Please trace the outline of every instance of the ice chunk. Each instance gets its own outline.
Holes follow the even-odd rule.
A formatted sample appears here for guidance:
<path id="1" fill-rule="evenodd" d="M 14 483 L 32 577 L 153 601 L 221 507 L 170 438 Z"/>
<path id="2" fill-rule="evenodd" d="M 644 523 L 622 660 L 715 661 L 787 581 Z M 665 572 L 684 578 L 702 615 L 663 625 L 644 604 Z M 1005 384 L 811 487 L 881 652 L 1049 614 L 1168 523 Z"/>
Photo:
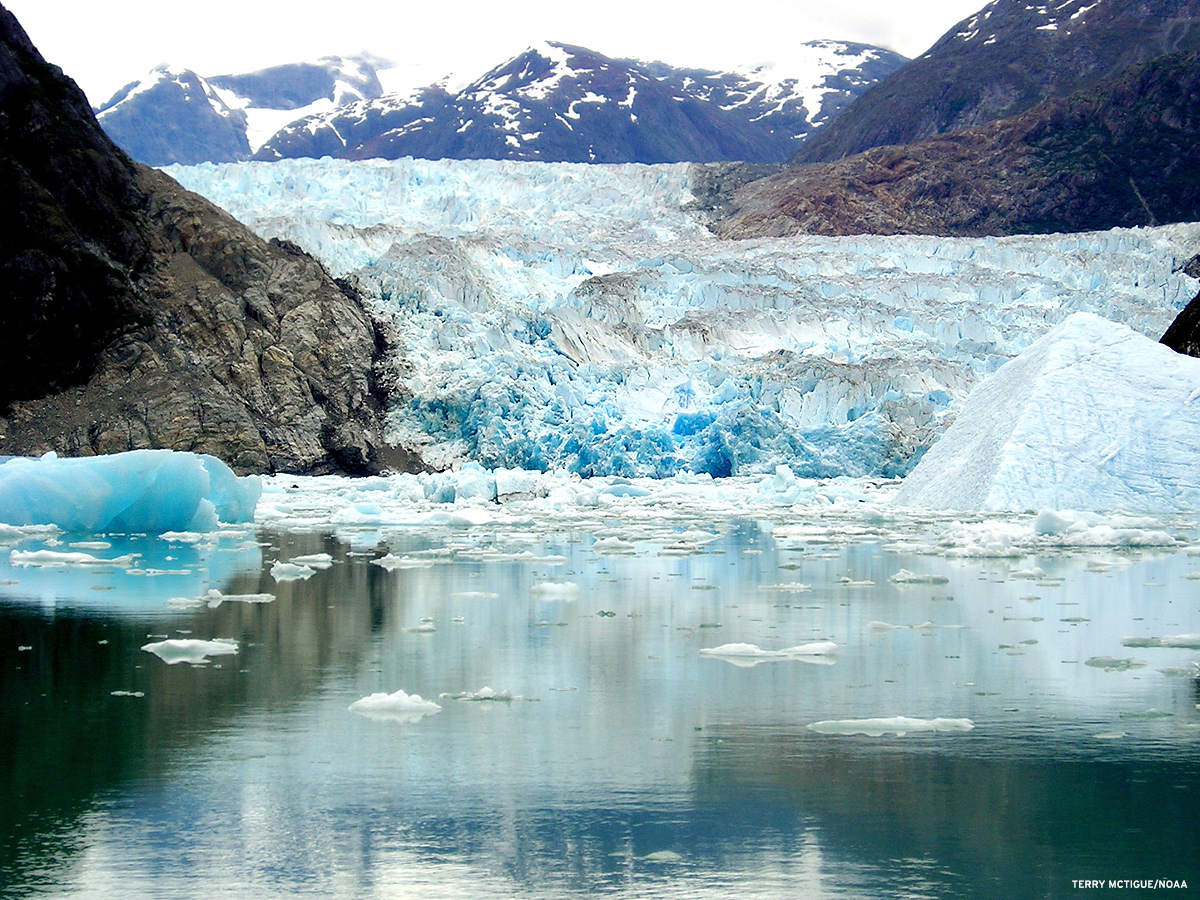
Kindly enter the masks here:
<path id="1" fill-rule="evenodd" d="M 36 566 L 109 566 L 123 568 L 131 565 L 138 554 L 130 554 L 109 558 L 102 558 L 83 552 L 65 552 L 46 550 L 27 551 L 13 550 L 10 554 L 10 565 L 21 567 Z"/>
<path id="2" fill-rule="evenodd" d="M 230 655 L 238 653 L 238 642 L 231 640 L 221 639 L 209 640 L 187 639 L 169 639 L 144 645 L 140 649 L 154 654 L 170 665 L 185 663 L 196 665 L 207 664 L 211 656 Z"/>
<path id="3" fill-rule="evenodd" d="M 315 574 L 316 569 L 305 565 L 289 562 L 275 561 L 272 566 L 270 572 L 273 579 L 277 582 L 306 580 Z"/>
<path id="4" fill-rule="evenodd" d="M 242 594 L 225 594 L 216 589 L 211 589 L 196 603 L 206 603 L 210 609 L 218 608 L 222 603 L 233 602 L 252 604 L 261 604 L 273 602 L 276 596 L 268 593 Z"/>
<path id="5" fill-rule="evenodd" d="M 965 718 L 943 718 L 925 719 L 900 716 L 899 717 L 834 720 L 819 721 L 806 726 L 811 730 L 822 734 L 841 735 L 863 735 L 876 737 L 891 733 L 901 736 L 911 733 L 922 732 L 943 732 L 954 733 L 970 731 L 975 727 L 972 720 Z"/>
<path id="6" fill-rule="evenodd" d="M 1194 511 L 1200 504 L 1196 449 L 1200 444 L 1200 409 L 1186 400 L 1200 385 L 1200 360 L 1184 356 L 1121 325 L 1078 312 L 997 371 L 971 394 L 955 422 L 907 478 L 894 499 L 898 505 L 940 509 L 985 510 L 1065 509 L 1154 513 Z M 1057 534 L 1067 525 L 1043 511 L 1035 526 L 1041 534 Z M 1114 456 L 1110 448 L 1115 440 L 1121 448 Z"/>
<path id="7" fill-rule="evenodd" d="M 370 718 L 410 723 L 418 721 L 423 717 L 437 713 L 442 709 L 437 703 L 425 700 L 418 694 L 409 694 L 402 689 L 390 694 L 381 692 L 377 692 L 353 702 L 349 705 L 348 710 Z"/>
<path id="8" fill-rule="evenodd" d="M 698 651 L 701 655 L 718 658 L 740 666 L 752 666 L 764 661 L 775 660 L 796 660 L 828 665 L 833 663 L 838 650 L 837 644 L 831 641 L 817 641 L 778 650 L 765 650 L 754 644 L 746 643 L 731 643 L 712 648 L 705 648 Z"/>
<path id="9" fill-rule="evenodd" d="M 113 455 L 62 459 L 49 455 L 39 458 L 13 458 L 0 465 L 0 522 L 17 526 L 53 524 L 70 532 L 161 533 L 171 531 L 212 531 L 219 520 L 230 522 L 251 522 L 262 486 L 256 477 L 237 478 L 223 463 L 212 457 L 166 450 L 138 450 Z"/>
<path id="10" fill-rule="evenodd" d="M 1141 660 L 1130 658 L 1114 658 L 1110 656 L 1090 657 L 1084 664 L 1088 666 L 1108 671 L 1126 671 L 1132 669 L 1143 668 L 1148 664 Z"/>
<path id="11" fill-rule="evenodd" d="M 889 582 L 900 584 L 914 584 L 937 585 L 947 584 L 949 580 L 947 577 L 933 574 L 918 574 L 902 568 L 895 574 L 889 577 Z"/>
<path id="12" fill-rule="evenodd" d="M 322 552 L 294 557 L 289 561 L 291 564 L 305 566 L 317 570 L 322 570 L 330 568 L 333 564 L 333 559 L 331 554 Z"/>
<path id="13" fill-rule="evenodd" d="M 375 565 L 379 566 L 390 572 L 399 569 L 408 569 L 431 568 L 436 564 L 433 559 L 425 558 L 416 558 L 408 556 L 399 556 L 389 553 L 384 556 L 370 561 Z"/>

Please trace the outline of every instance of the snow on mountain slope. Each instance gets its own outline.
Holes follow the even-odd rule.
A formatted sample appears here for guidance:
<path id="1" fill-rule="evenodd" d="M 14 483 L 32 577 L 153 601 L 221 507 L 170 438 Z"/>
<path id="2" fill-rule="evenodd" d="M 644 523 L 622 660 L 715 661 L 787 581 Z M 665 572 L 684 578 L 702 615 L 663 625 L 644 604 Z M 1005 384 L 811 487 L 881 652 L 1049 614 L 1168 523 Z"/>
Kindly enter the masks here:
<path id="1" fill-rule="evenodd" d="M 390 95 L 343 110 L 334 110 L 294 122 L 260 149 L 257 159 L 315 156 L 342 146 L 340 157 L 502 158 L 587 162 L 656 162 L 724 160 L 783 161 L 810 132 L 837 114 L 870 85 L 888 76 L 906 60 L 890 51 L 865 45 L 823 41 L 800 45 L 786 63 L 743 67 L 733 72 L 677 68 L 665 64 L 613 59 L 585 48 L 543 41 L 491 70 L 451 95 L 442 82 L 409 97 Z"/>
<path id="2" fill-rule="evenodd" d="M 981 384 L 968 399 L 956 421 L 909 476 L 896 496 L 896 504 L 926 508 L 986 511 L 1021 511 L 1046 507 L 1057 510 L 1119 510 L 1127 513 L 1188 512 L 1200 508 L 1200 477 L 1196 456 L 1200 441 L 1200 360 L 1179 354 L 1123 325 L 1077 312 Z"/>
<path id="3" fill-rule="evenodd" d="M 293 240 L 323 260 L 335 275 L 353 278 L 392 324 L 404 362 L 398 377 L 409 392 L 391 413 L 392 437 L 416 445 L 435 466 L 474 460 L 490 467 L 565 468 L 583 474 L 663 476 L 688 471 L 720 475 L 770 472 L 783 463 L 802 476 L 903 475 L 938 437 L 973 386 L 1074 311 L 1094 312 L 1156 338 L 1197 290 L 1194 281 L 1175 270 L 1200 240 L 1200 224 L 1069 235 L 974 240 L 911 236 L 718 241 L 689 213 L 688 166 L 594 166 L 486 161 L 297 160 L 170 169 L 185 186 L 206 195 L 263 234 Z"/>

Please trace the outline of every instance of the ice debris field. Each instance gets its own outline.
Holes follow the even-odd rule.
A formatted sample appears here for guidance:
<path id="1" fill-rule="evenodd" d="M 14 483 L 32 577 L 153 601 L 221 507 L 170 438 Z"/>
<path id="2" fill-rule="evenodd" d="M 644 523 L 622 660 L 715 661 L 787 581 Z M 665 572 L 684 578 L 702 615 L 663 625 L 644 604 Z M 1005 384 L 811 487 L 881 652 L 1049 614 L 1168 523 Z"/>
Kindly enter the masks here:
<path id="1" fill-rule="evenodd" d="M 399 379 L 412 394 L 391 411 L 390 437 L 419 448 L 435 469 L 474 461 L 489 469 L 565 470 L 582 476 L 769 475 L 782 464 L 801 477 L 903 477 L 935 441 L 978 383 L 1076 312 L 1092 313 L 1156 340 L 1196 291 L 1197 283 L 1179 270 L 1200 244 L 1200 225 L 1000 239 L 952 239 L 922 236 L 716 240 L 690 206 L 689 166 L 594 166 L 486 161 L 338 161 L 327 159 L 168 168 L 169 173 L 269 237 L 288 238 L 313 253 L 335 274 L 355 282 L 394 331 Z M 1090 370 L 1083 398 L 1104 397 L 1103 371 Z"/>

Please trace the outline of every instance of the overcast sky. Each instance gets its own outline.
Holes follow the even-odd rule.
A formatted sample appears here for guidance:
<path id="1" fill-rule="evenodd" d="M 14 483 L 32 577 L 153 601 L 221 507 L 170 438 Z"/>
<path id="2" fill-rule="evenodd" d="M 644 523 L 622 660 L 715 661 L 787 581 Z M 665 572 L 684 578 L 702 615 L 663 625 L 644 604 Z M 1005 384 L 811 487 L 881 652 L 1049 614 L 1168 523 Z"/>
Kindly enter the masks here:
<path id="1" fill-rule="evenodd" d="M 610 56 L 652 59 L 699 67 L 729 67 L 740 63 L 784 60 L 796 43 L 825 38 L 878 44 L 912 57 L 922 53 L 949 28 L 984 5 L 985 0 L 728 0 L 720 3 L 671 0 L 596 0 L 588 4 L 559 0 L 418 0 L 270 0 L 0 0 L 21 22 L 44 56 L 75 79 L 96 106 L 161 63 L 180 65 L 211 77 L 327 55 L 350 55 L 364 50 L 411 67 L 413 84 L 425 84 L 450 71 L 476 76 L 541 39 L 581 45 Z"/>

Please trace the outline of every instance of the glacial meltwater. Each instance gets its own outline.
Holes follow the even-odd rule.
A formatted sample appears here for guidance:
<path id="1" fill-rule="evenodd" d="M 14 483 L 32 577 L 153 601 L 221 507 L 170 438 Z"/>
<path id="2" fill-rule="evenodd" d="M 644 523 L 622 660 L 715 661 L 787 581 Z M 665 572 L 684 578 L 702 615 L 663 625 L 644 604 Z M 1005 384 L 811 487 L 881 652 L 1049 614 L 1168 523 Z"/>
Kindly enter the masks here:
<path id="1" fill-rule="evenodd" d="M 15 897 L 234 898 L 752 897 L 757 898 L 1050 898 L 1076 896 L 1082 880 L 1184 883 L 1149 895 L 1192 896 L 1200 889 L 1200 607 L 1193 531 L 1125 520 L 1039 533 L 1031 516 L 1002 521 L 890 516 L 847 492 L 807 508 L 743 503 L 740 519 L 719 504 L 721 487 L 695 485 L 686 503 L 651 502 L 636 483 L 616 482 L 588 508 L 556 516 L 550 503 L 476 504 L 402 519 L 377 503 L 332 503 L 320 480 L 275 480 L 266 490 L 257 525 L 157 538 L 6 532 L 0 606 L 5 801 L 1 807 L 0 896 Z"/>

